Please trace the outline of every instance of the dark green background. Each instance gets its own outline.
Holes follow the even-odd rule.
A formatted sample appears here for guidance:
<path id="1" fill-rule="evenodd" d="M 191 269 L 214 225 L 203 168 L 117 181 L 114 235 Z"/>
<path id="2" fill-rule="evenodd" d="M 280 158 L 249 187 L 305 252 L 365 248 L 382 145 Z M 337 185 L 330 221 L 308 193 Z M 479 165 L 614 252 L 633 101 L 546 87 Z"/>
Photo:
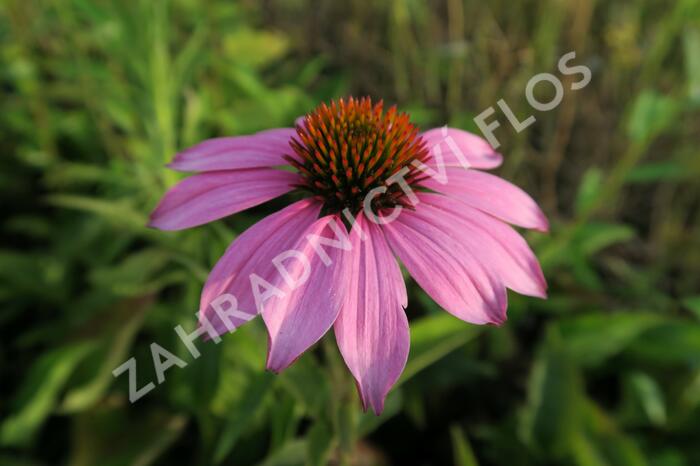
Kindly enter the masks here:
<path id="1" fill-rule="evenodd" d="M 697 466 L 700 462 L 700 6 L 698 0 L 387 1 L 1 0 L 0 5 L 0 327 L 0 465 L 338 464 L 463 465 Z M 193 330 L 199 293 L 210 268 L 235 236 L 264 215 L 284 206 L 284 199 L 192 231 L 166 233 L 145 228 L 148 213 L 178 175 L 163 168 L 176 151 L 207 138 L 288 125 L 319 102 L 344 95 L 368 95 L 396 104 L 424 128 L 446 124 L 474 131 L 473 117 L 503 97 L 521 119 L 532 112 L 523 94 L 528 79 L 539 72 L 555 72 L 558 58 L 571 50 L 594 74 L 587 88 L 566 94 L 559 108 L 535 114 L 537 123 L 517 134 L 498 111 L 504 165 L 496 173 L 526 189 L 542 206 L 553 224 L 550 234 L 526 234 L 545 267 L 551 295 L 546 302 L 510 294 L 509 321 L 500 328 L 471 326 L 448 316 L 409 281 L 412 346 L 407 368 L 382 417 L 361 414 L 353 383 L 328 340 L 279 377 L 263 372 L 267 336 L 258 320 L 215 345 L 199 345 L 204 355 L 185 369 L 168 370 L 166 382 L 134 405 L 128 404 L 127 377 L 113 378 L 110 371 L 133 354 L 138 358 L 140 386 L 154 378 L 149 346 L 153 340 L 191 362 L 172 329 L 179 323 Z"/>

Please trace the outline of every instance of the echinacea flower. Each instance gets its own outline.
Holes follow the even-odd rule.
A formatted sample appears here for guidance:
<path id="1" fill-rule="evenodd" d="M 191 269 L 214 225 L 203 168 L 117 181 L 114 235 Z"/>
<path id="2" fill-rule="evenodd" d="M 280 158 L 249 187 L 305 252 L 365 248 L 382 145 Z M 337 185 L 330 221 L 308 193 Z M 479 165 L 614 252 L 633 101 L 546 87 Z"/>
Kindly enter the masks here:
<path id="1" fill-rule="evenodd" d="M 333 327 L 339 349 L 358 386 L 363 406 L 381 413 L 386 395 L 402 373 L 409 353 L 409 327 L 406 315 L 407 295 L 397 256 L 417 283 L 448 313 L 473 324 L 501 324 L 506 320 L 507 288 L 529 296 L 546 297 L 546 285 L 539 263 L 525 241 L 510 225 L 546 231 L 548 222 L 538 206 L 523 190 L 483 170 L 498 167 L 503 159 L 482 138 L 458 129 L 438 128 L 420 133 L 405 114 L 366 99 L 349 99 L 322 105 L 298 121 L 295 128 L 272 129 L 247 136 L 210 139 L 178 154 L 169 166 L 178 171 L 197 172 L 170 189 L 152 214 L 150 225 L 168 231 L 197 226 L 235 213 L 293 191 L 307 196 L 262 220 L 237 237 L 213 269 L 203 289 L 200 306 L 200 325 L 208 325 L 218 335 L 245 322 L 247 315 L 261 314 L 269 334 L 267 368 L 277 373 L 286 368 Z M 239 313 L 227 323 L 218 308 L 220 296 L 233 296 Z"/>

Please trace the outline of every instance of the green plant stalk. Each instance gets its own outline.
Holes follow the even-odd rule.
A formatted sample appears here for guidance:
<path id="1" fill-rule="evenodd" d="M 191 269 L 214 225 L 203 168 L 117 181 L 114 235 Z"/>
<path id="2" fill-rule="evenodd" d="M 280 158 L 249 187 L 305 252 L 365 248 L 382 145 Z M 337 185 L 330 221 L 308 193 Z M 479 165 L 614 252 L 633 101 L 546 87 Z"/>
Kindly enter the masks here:
<path id="1" fill-rule="evenodd" d="M 334 438 L 338 445 L 339 465 L 349 465 L 353 453 L 356 440 L 356 431 L 357 423 L 355 394 L 351 390 L 352 384 L 348 376 L 348 372 L 333 339 L 327 335 L 323 340 L 323 349 L 331 375 L 332 385 L 330 407 L 334 429 Z"/>
<path id="2" fill-rule="evenodd" d="M 176 89 L 173 89 L 173 81 L 171 77 L 173 72 L 171 59 L 168 49 L 168 13 L 166 3 L 158 1 L 152 5 L 152 37 L 151 52 L 149 57 L 151 84 L 151 92 L 153 101 L 154 123 L 156 134 L 152 134 L 151 138 L 160 156 L 158 160 L 162 163 L 167 163 L 174 154 L 176 146 L 175 113 L 174 105 Z M 163 174 L 165 185 L 170 186 L 177 181 L 177 174 L 167 169 Z"/>

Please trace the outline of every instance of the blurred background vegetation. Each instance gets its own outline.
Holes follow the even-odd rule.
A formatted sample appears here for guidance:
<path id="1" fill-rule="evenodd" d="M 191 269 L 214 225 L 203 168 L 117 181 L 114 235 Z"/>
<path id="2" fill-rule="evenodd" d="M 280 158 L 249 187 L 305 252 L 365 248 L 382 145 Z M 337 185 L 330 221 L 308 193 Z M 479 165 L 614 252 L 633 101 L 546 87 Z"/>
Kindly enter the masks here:
<path id="1" fill-rule="evenodd" d="M 1 0 L 0 5 L 0 239 L 0 447 L 1 465 L 336 464 L 662 466 L 700 465 L 700 4 L 699 0 L 542 1 L 283 0 Z M 586 89 L 566 93 L 561 106 L 547 113 L 536 112 L 537 122 L 522 133 L 513 132 L 500 112 L 498 135 L 506 161 L 498 173 L 528 190 L 543 206 L 552 223 L 552 233 L 527 235 L 542 261 L 551 291 L 547 301 L 510 295 L 509 321 L 502 328 L 471 327 L 441 312 L 413 283 L 409 284 L 412 347 L 407 369 L 381 417 L 361 413 L 353 385 L 329 343 L 308 353 L 280 377 L 263 371 L 267 336 L 257 320 L 217 344 L 199 344 L 203 356 L 185 369 L 172 368 L 165 382 L 134 405 L 129 405 L 127 376 L 115 379 L 110 372 L 133 354 L 138 358 L 139 387 L 155 379 L 148 345 L 154 341 L 191 362 L 172 329 L 179 324 L 194 330 L 199 293 L 209 270 L 234 236 L 283 203 L 278 202 L 190 231 L 163 233 L 143 226 L 156 201 L 179 176 L 163 168 L 176 151 L 208 137 L 239 134 L 290 124 L 320 101 L 346 95 L 371 95 L 408 111 L 423 128 L 445 124 L 474 131 L 473 117 L 503 97 L 521 119 L 532 112 L 523 94 L 528 79 L 540 71 L 556 73 L 557 58 L 571 50 L 594 74 Z"/>

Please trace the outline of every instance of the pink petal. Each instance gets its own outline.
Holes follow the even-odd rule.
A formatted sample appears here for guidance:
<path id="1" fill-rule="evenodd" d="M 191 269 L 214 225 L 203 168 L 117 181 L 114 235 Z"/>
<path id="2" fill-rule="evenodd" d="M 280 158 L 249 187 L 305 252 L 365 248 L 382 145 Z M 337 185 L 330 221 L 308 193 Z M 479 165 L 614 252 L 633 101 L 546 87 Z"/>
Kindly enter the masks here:
<path id="1" fill-rule="evenodd" d="M 346 363 L 356 380 L 364 408 L 371 407 L 378 416 L 383 411 L 384 401 L 390 388 L 394 385 L 405 367 L 409 350 L 409 328 L 404 309 L 407 305 L 406 289 L 400 269 L 380 229 L 364 219 L 364 216 L 358 216 L 356 224 L 368 235 L 364 243 L 355 229 L 351 235 L 352 251 L 345 254 L 351 263 L 346 272 L 349 284 L 342 310 L 334 325 L 336 340 Z"/>
<path id="2" fill-rule="evenodd" d="M 165 230 L 178 230 L 200 225 L 238 212 L 275 198 L 293 189 L 292 185 L 298 182 L 298 174 L 267 168 L 204 173 L 191 176 L 180 182 L 167 192 L 151 215 L 149 226 Z"/>
<path id="3" fill-rule="evenodd" d="M 480 137 L 466 131 L 452 128 L 443 127 L 429 130 L 421 134 L 432 156 L 435 154 L 436 147 L 439 147 L 439 152 L 442 156 L 445 166 L 469 168 L 463 165 L 460 159 L 460 154 L 467 161 L 470 167 L 481 169 L 492 169 L 501 165 L 503 159 L 501 155 L 493 150 L 487 141 Z"/>
<path id="4" fill-rule="evenodd" d="M 505 223 L 469 206 L 462 205 L 447 197 L 439 194 L 419 193 L 421 204 L 418 209 L 435 209 L 434 217 L 438 217 L 449 235 L 460 238 L 483 265 L 493 271 L 507 287 L 519 293 L 531 296 L 546 298 L 547 284 L 537 259 L 525 241 L 515 230 Z"/>
<path id="5" fill-rule="evenodd" d="M 346 261 L 342 260 L 342 249 L 329 246 L 323 247 L 331 262 L 327 265 L 322 260 L 309 239 L 308 235 L 315 235 L 328 238 L 335 238 L 328 225 L 330 221 L 337 221 L 347 241 L 347 233 L 340 218 L 336 216 L 327 216 L 318 220 L 307 229 L 304 235 L 292 248 L 308 258 L 309 272 L 308 279 L 297 287 L 292 287 L 280 278 L 271 283 L 285 294 L 282 298 L 274 296 L 264 303 L 262 316 L 267 327 L 269 336 L 269 349 L 266 367 L 276 373 L 289 366 L 305 351 L 314 344 L 328 331 L 335 321 L 342 306 L 349 274 L 345 272 Z M 298 261 L 292 261 L 294 267 L 290 266 L 290 275 L 296 280 L 303 275 L 303 268 Z"/>
<path id="6" fill-rule="evenodd" d="M 447 184 L 442 184 L 434 179 L 430 178 L 423 181 L 422 185 L 428 188 L 447 195 L 489 214 L 521 227 L 530 228 L 542 231 L 547 231 L 549 227 L 547 219 L 535 201 L 526 193 L 518 187 L 496 176 L 476 170 L 465 170 L 454 168 L 446 168 Z"/>
<path id="7" fill-rule="evenodd" d="M 415 211 L 404 210 L 396 220 L 383 228 L 389 243 L 418 284 L 443 308 L 460 319 L 477 324 L 502 324 L 506 317 L 507 298 L 504 286 L 498 278 L 475 258 L 471 252 L 445 229 L 436 212 L 419 204 Z"/>
<path id="8" fill-rule="evenodd" d="M 279 128 L 261 132 L 251 135 L 209 139 L 179 153 L 168 166 L 173 170 L 184 171 L 197 171 L 201 172 L 287 165 L 282 156 L 286 154 L 294 155 L 288 141 L 296 134 L 294 128 Z"/>
<path id="9" fill-rule="evenodd" d="M 306 199 L 297 202 L 263 219 L 238 236 L 228 248 L 211 272 L 203 289 L 200 304 L 200 323 L 205 319 L 212 323 L 218 334 L 224 333 L 228 330 L 225 323 L 217 315 L 213 307 L 219 297 L 226 294 L 234 296 L 238 302 L 238 310 L 251 316 L 256 315 L 257 311 L 249 277 L 253 273 L 269 281 L 274 280 L 278 273 L 272 261 L 274 257 L 291 248 L 303 237 L 304 233 L 317 219 L 322 205 L 313 200 Z M 242 318 L 234 317 L 230 320 L 237 327 L 247 321 Z"/>

